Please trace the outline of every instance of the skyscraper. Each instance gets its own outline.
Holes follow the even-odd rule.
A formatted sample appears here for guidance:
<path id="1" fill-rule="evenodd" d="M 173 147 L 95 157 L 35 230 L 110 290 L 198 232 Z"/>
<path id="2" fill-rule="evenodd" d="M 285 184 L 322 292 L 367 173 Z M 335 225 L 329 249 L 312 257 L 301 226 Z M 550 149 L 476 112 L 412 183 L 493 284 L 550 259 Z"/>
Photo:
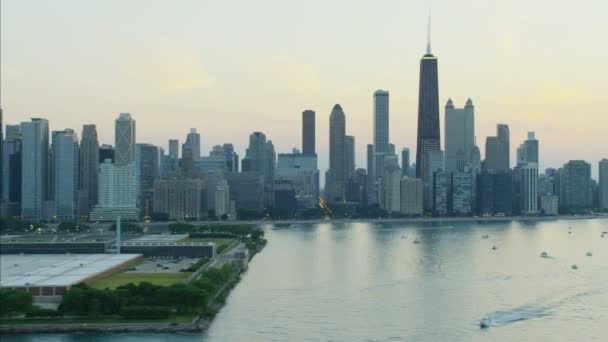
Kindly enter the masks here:
<path id="1" fill-rule="evenodd" d="M 344 200 L 345 194 L 345 115 L 340 105 L 336 104 L 333 108 L 330 115 L 329 134 L 329 169 L 327 173 L 325 190 L 328 202 L 340 202 Z"/>
<path id="2" fill-rule="evenodd" d="M 54 131 L 52 135 L 52 145 L 54 160 L 54 173 L 55 217 L 58 222 L 72 222 L 77 221 L 78 215 L 78 200 L 79 178 L 79 157 L 78 138 L 75 132 L 71 129 L 67 129 L 62 131 Z"/>
<path id="3" fill-rule="evenodd" d="M 398 156 L 388 154 L 384 156 L 384 171 L 382 177 L 380 178 L 381 192 L 381 196 L 380 207 L 390 214 L 398 212 L 401 210 L 400 198 L 401 194 L 401 171 L 398 162 Z"/>
<path id="4" fill-rule="evenodd" d="M 355 136 L 345 136 L 344 148 L 345 150 L 345 180 L 348 180 L 354 178 L 355 172 Z"/>
<path id="5" fill-rule="evenodd" d="M 169 153 L 169 170 L 173 171 L 177 170 L 179 163 L 179 140 L 175 139 L 170 139 L 168 143 Z"/>
<path id="6" fill-rule="evenodd" d="M 378 90 L 374 92 L 374 128 L 373 135 L 375 152 L 380 153 L 389 153 L 389 91 Z"/>
<path id="7" fill-rule="evenodd" d="M 118 118 L 115 121 L 115 164 L 128 164 L 135 161 L 136 128 L 135 122 L 129 113 L 120 113 Z"/>
<path id="8" fill-rule="evenodd" d="M 471 99 L 468 99 L 464 108 L 455 108 L 451 99 L 449 99 L 445 108 L 445 169 L 450 172 L 465 171 L 465 167 L 470 169 L 472 162 L 471 158 L 473 149 L 475 143 L 474 138 L 474 107 Z"/>
<path id="9" fill-rule="evenodd" d="M 315 112 L 312 110 L 306 110 L 302 112 L 302 154 L 316 154 L 315 145 L 315 135 L 316 137 L 315 128 Z"/>
<path id="10" fill-rule="evenodd" d="M 367 144 L 367 179 L 366 183 L 367 187 L 366 191 L 367 193 L 367 204 L 377 204 L 378 202 L 375 181 L 376 183 L 376 179 L 374 176 L 374 165 L 375 161 L 374 148 L 374 144 Z"/>
<path id="11" fill-rule="evenodd" d="M 136 161 L 139 187 L 138 192 L 138 206 L 141 213 L 145 216 L 149 216 L 152 214 L 154 193 L 154 180 L 159 177 L 160 165 L 159 151 L 157 146 L 150 144 L 136 144 Z"/>
<path id="12" fill-rule="evenodd" d="M 410 162 L 410 153 L 409 148 L 403 148 L 402 152 L 401 153 L 401 157 L 402 165 L 401 163 L 403 177 L 404 176 L 408 176 L 409 172 Z"/>
<path id="13" fill-rule="evenodd" d="M 34 118 L 29 122 L 21 122 L 22 144 L 22 211 L 21 215 L 24 219 L 36 222 L 40 221 L 43 216 L 43 202 L 48 199 L 49 177 L 49 128 L 47 119 Z"/>
<path id="14" fill-rule="evenodd" d="M 601 208 L 608 208 L 608 159 L 602 159 L 599 163 L 599 204 Z"/>
<path id="15" fill-rule="evenodd" d="M 539 147 L 538 140 L 536 140 L 534 132 L 529 132 L 527 140 L 518 147 L 517 154 L 516 183 L 519 187 L 516 191 L 520 198 L 518 210 L 523 214 L 533 214 L 538 213 L 538 184 L 539 174 L 538 176 Z"/>
<path id="16" fill-rule="evenodd" d="M 420 62 L 419 96 L 418 111 L 417 146 L 416 161 L 416 176 L 428 184 L 431 180 L 429 177 L 429 167 L 428 154 L 432 151 L 437 151 L 441 149 L 439 115 L 438 73 L 438 59 L 431 53 L 430 32 L 430 17 L 429 24 L 427 42 L 427 50 Z"/>
<path id="17" fill-rule="evenodd" d="M 486 142 L 486 151 L 485 166 L 488 171 L 510 171 L 510 136 L 508 124 L 497 124 L 497 135 L 494 137 L 487 137 Z"/>
<path id="18" fill-rule="evenodd" d="M 184 149 L 188 148 L 191 152 L 193 162 L 199 161 L 201 157 L 201 142 L 200 135 L 195 128 L 191 128 L 190 132 L 187 136 Z"/>
<path id="19" fill-rule="evenodd" d="M 559 199 L 560 211 L 565 210 L 583 208 L 589 208 L 592 204 L 591 171 L 591 165 L 583 160 L 571 160 L 564 165 L 559 171 Z"/>
<path id="20" fill-rule="evenodd" d="M 88 215 L 93 205 L 97 204 L 98 190 L 98 177 L 99 151 L 99 146 L 96 128 L 95 124 L 83 125 L 81 144 L 80 142 L 80 156 L 79 161 L 80 165 L 79 176 L 79 187 L 80 191 L 79 200 L 80 215 Z"/>
<path id="21" fill-rule="evenodd" d="M 423 187 L 422 180 L 405 176 L 401 180 L 400 213 L 406 215 L 423 215 Z"/>
<path id="22" fill-rule="evenodd" d="M 4 185 L 2 191 L 2 200 L 5 202 L 19 203 L 19 211 L 5 216 L 16 216 L 21 214 L 20 204 L 21 200 L 22 183 L 21 179 L 22 147 L 22 141 L 20 129 L 20 125 L 6 125 L 6 135 L 3 143 L 2 160 L 2 179 Z"/>

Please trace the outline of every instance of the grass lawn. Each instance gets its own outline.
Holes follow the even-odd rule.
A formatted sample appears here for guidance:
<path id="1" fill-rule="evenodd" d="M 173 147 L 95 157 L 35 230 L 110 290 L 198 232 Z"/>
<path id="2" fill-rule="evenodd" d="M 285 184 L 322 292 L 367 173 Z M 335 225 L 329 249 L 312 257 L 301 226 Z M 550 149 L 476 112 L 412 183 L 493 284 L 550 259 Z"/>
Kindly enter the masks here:
<path id="1" fill-rule="evenodd" d="M 178 273 L 116 273 L 108 277 L 98 280 L 91 284 L 91 287 L 100 289 L 113 288 L 130 283 L 133 283 L 137 284 L 141 282 L 146 281 L 156 285 L 167 286 L 177 283 L 185 279 L 185 278 L 191 274 L 187 272 L 182 272 Z"/>

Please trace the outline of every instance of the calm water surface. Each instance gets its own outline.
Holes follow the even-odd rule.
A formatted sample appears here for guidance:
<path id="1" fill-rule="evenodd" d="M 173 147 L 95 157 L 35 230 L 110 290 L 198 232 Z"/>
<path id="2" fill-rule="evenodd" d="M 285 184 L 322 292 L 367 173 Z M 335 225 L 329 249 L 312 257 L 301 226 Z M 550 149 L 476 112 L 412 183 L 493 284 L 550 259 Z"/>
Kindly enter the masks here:
<path id="1" fill-rule="evenodd" d="M 568 220 L 543 222 L 398 224 L 329 224 L 267 227 L 268 246 L 255 257 L 239 285 L 234 289 L 208 332 L 201 335 L 56 335 L 3 337 L 1 341 L 71 341 L 120 342 L 168 341 L 177 342 L 206 341 L 529 341 L 608 341 L 608 237 L 601 238 L 601 231 L 608 231 L 608 219 Z M 485 316 L 491 327 L 483 330 L 476 325 Z M 550 255 L 547 259 L 538 256 L 544 251 Z M 570 269 L 573 264 L 578 265 L 578 270 Z"/>

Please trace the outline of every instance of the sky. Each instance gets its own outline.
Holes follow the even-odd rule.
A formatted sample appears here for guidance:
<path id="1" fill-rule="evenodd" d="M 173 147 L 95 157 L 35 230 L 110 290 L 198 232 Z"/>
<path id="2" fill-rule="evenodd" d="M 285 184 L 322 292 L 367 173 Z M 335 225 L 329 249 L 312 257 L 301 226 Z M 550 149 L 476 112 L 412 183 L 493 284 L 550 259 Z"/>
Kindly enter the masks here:
<path id="1" fill-rule="evenodd" d="M 137 142 L 157 144 L 167 149 L 168 138 L 179 138 L 181 144 L 191 126 L 200 130 L 203 155 L 207 155 L 213 145 L 232 142 L 242 158 L 251 132 L 262 131 L 273 141 L 278 154 L 301 148 L 301 112 L 306 109 L 316 110 L 317 148 L 321 173 L 328 167 L 329 113 L 336 102 L 345 110 L 347 134 L 356 136 L 356 166 L 366 167 L 366 145 L 372 141 L 372 95 L 377 88 L 390 91 L 390 139 L 399 152 L 405 146 L 415 151 L 419 62 L 426 49 L 427 18 L 430 10 L 432 21 L 432 49 L 439 61 L 439 84 L 442 136 L 444 105 L 450 97 L 459 108 L 471 97 L 475 106 L 477 143 L 484 157 L 485 137 L 495 134 L 498 122 L 510 125 L 512 165 L 517 146 L 526 139 L 527 131 L 535 131 L 540 143 L 540 168 L 557 167 L 574 158 L 592 162 L 593 176 L 597 176 L 597 161 L 608 156 L 608 116 L 606 104 L 608 69 L 608 2 L 601 0 L 553 1 L 421 0 L 319 0 L 297 1 L 273 0 L 240 1 L 64 0 L 1 0 L 0 5 L 0 102 L 7 125 L 39 117 L 48 118 L 52 131 L 71 127 L 80 133 L 83 123 L 97 123 L 100 142 L 114 144 L 114 120 L 120 112 L 130 112 L 137 122 Z"/>

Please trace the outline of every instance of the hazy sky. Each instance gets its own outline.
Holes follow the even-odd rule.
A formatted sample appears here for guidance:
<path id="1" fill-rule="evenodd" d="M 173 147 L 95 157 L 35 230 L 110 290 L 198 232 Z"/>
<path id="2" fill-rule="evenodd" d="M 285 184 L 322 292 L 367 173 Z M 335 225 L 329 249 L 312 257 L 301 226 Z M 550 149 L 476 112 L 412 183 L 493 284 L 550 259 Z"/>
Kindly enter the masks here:
<path id="1" fill-rule="evenodd" d="M 227 1 L 161 1 L 107 0 L 87 1 L 1 0 L 1 101 L 6 123 L 18 123 L 34 116 L 49 118 L 52 129 L 73 128 L 80 132 L 83 123 L 97 123 L 101 143 L 113 143 L 113 123 L 119 112 L 130 112 L 137 121 L 137 140 L 166 146 L 168 138 L 179 138 L 182 143 L 190 127 L 199 128 L 205 156 L 214 144 L 233 142 L 242 158 L 251 131 L 263 131 L 274 143 L 278 153 L 301 147 L 301 110 L 310 109 L 317 111 L 317 147 L 322 174 L 327 167 L 329 113 L 336 102 L 345 110 L 347 133 L 356 137 L 357 166 L 366 167 L 366 144 L 372 141 L 372 94 L 377 88 L 390 91 L 390 139 L 400 151 L 405 145 L 415 150 L 419 61 L 425 49 L 427 11 L 432 5 L 432 46 L 439 59 L 440 99 L 443 137 L 443 107 L 450 96 L 458 108 L 471 96 L 476 108 L 476 137 L 484 157 L 485 136 L 494 135 L 497 122 L 510 124 L 512 157 L 529 130 L 535 130 L 540 143 L 541 168 L 557 166 L 570 159 L 584 159 L 593 163 L 593 174 L 597 175 L 597 160 L 608 157 L 608 115 L 605 103 L 608 92 L 608 2 L 603 0 L 432 1 L 381 0 L 371 1 L 289 1 L 283 0 Z"/>

